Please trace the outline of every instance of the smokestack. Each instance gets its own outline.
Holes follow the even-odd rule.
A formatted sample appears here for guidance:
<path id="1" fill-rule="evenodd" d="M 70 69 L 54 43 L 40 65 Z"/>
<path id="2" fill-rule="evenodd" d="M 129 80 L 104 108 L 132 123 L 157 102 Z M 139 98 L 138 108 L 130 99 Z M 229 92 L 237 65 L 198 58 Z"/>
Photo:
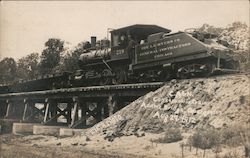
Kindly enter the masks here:
<path id="1" fill-rule="evenodd" d="M 96 36 L 91 36 L 91 46 L 92 48 L 96 46 Z"/>

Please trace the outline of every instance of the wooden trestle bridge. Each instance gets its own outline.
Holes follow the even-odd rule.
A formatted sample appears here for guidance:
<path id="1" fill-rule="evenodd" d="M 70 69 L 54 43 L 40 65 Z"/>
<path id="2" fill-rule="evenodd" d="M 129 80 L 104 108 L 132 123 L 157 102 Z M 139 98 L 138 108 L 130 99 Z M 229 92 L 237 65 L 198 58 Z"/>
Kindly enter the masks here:
<path id="1" fill-rule="evenodd" d="M 160 87 L 165 83 L 161 82 L 155 82 L 153 83 L 125 84 L 119 85 L 96 86 L 86 87 L 69 88 L 52 90 L 40 91 L 26 92 L 16 93 L 0 94 L 0 119 L 13 119 L 18 120 L 21 122 L 41 123 L 45 125 L 64 125 L 73 128 L 86 127 L 90 125 L 87 121 L 90 116 L 96 123 L 107 117 L 111 115 L 131 102 L 143 95 Z M 66 121 L 60 121 L 59 117 L 64 119 Z"/>

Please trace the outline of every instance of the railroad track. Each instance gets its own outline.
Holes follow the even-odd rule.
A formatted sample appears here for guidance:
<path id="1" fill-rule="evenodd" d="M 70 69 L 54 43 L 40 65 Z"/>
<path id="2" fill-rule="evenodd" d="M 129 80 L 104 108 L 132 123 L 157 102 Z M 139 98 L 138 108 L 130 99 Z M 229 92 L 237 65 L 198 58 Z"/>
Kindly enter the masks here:
<path id="1" fill-rule="evenodd" d="M 148 83 L 141 83 L 129 84 L 111 85 L 97 86 L 79 87 L 69 88 L 65 88 L 50 90 L 36 91 L 26 92 L 22 92 L 8 93 L 0 94 L 0 100 L 3 99 L 14 97 L 20 97 L 37 96 L 41 96 L 46 95 L 44 96 L 55 95 L 59 95 L 68 94 L 68 97 L 71 97 L 73 95 L 85 94 L 88 92 L 92 93 L 95 92 L 109 92 L 107 91 L 113 92 L 117 91 L 118 93 L 122 91 L 127 91 L 131 90 L 131 92 L 138 90 L 152 90 L 158 88 L 159 88 L 167 82 L 152 82 Z M 223 74 L 210 76 L 209 78 L 232 76 L 249 75 L 250 75 L 250 73 L 248 72 L 241 72 L 243 73 L 229 74 Z M 200 78 L 182 79 L 177 81 L 185 80 L 202 79 L 204 79 L 205 78 Z"/>
<path id="2" fill-rule="evenodd" d="M 150 90 L 156 89 L 164 85 L 164 82 L 153 82 L 151 83 L 146 83 L 128 84 L 112 85 L 98 86 L 82 87 L 70 88 L 66 88 L 51 90 L 38 91 L 26 92 L 10 93 L 4 94 L 0 94 L 0 100 L 3 99 L 9 98 L 24 97 L 51 97 L 56 96 L 56 98 L 60 97 L 71 97 L 76 95 L 78 96 L 79 95 L 83 97 L 86 96 L 96 96 L 96 97 L 100 95 L 105 96 L 110 94 L 108 92 L 112 93 L 117 92 L 119 96 L 119 94 L 125 92 L 125 93 L 129 93 L 132 95 L 141 95 L 141 93 L 133 93 L 136 92 L 142 92 Z"/>

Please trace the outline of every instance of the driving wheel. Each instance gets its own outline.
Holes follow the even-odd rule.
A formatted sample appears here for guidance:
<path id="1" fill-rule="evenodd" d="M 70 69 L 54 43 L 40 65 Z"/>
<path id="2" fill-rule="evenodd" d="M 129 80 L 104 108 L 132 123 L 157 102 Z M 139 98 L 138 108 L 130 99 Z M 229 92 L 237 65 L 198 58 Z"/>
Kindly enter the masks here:
<path id="1" fill-rule="evenodd" d="M 111 70 L 107 69 L 105 69 L 102 71 L 102 75 L 100 79 L 100 85 L 106 85 L 111 84 L 111 77 L 112 73 Z"/>
<path id="2" fill-rule="evenodd" d="M 127 78 L 125 69 L 121 67 L 118 67 L 114 69 L 115 76 L 114 77 L 112 80 L 112 83 L 115 84 L 120 84 L 125 83 Z"/>

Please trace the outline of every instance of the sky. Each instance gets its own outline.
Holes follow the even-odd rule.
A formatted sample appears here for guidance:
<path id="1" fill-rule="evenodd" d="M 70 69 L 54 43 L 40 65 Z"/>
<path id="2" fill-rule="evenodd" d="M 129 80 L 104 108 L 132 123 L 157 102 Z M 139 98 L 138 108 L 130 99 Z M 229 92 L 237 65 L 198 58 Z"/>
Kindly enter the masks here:
<path id="1" fill-rule="evenodd" d="M 202 26 L 205 23 L 219 27 L 225 27 L 229 24 L 236 21 L 240 21 L 246 23 L 249 27 L 249 1 L 229 1 L 133 1 L 71 1 L 0 1 L 0 60 L 6 57 L 12 57 L 17 59 L 34 52 L 40 53 L 44 48 L 44 43 L 50 38 L 59 38 L 67 42 L 73 47 L 82 41 L 90 40 L 91 35 L 97 36 L 97 39 L 102 39 L 107 36 L 107 29 L 111 28 L 115 29 L 134 24 L 155 24 L 172 30 L 173 32 L 178 31 L 182 31 L 188 28 L 194 28 Z"/>

